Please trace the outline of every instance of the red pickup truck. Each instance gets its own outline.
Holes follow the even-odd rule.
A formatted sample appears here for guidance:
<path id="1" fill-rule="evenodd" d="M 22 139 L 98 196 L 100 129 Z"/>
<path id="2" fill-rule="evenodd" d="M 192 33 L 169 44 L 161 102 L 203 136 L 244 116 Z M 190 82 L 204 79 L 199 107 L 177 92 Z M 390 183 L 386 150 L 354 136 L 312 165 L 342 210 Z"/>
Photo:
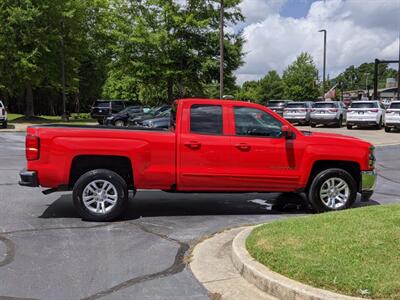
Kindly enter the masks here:
<path id="1" fill-rule="evenodd" d="M 357 193 L 361 193 L 364 200 L 372 195 L 376 180 L 374 148 L 370 143 L 355 138 L 334 134 L 313 133 L 300 131 L 271 110 L 258 104 L 236 101 L 197 99 L 176 100 L 172 108 L 170 129 L 166 130 L 153 130 L 149 128 L 122 128 L 94 126 L 45 125 L 28 127 L 26 141 L 27 168 L 20 172 L 20 185 L 35 187 L 40 186 L 49 188 L 44 194 L 56 191 L 72 190 L 74 205 L 82 218 L 97 221 L 106 221 L 118 218 L 124 210 L 128 200 L 128 191 L 139 189 L 157 189 L 174 192 L 304 192 L 313 208 L 319 212 L 348 208 L 354 203 Z"/>

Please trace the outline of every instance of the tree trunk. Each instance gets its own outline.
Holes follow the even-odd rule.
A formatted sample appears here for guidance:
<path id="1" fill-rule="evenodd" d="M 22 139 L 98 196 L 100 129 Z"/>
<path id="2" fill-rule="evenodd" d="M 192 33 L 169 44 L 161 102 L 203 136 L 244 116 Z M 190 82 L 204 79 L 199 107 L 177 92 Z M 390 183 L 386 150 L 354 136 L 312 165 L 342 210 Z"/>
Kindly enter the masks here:
<path id="1" fill-rule="evenodd" d="M 172 79 L 168 79 L 167 82 L 167 92 L 168 102 L 171 103 L 172 103 L 174 99 L 173 98 L 173 83 Z"/>
<path id="2" fill-rule="evenodd" d="M 25 84 L 26 90 L 25 98 L 26 100 L 25 113 L 25 117 L 28 118 L 33 117 L 34 115 L 34 107 L 33 98 L 32 85 L 31 81 L 27 80 Z"/>
<path id="3" fill-rule="evenodd" d="M 65 64 L 64 43 L 64 20 L 61 20 L 61 28 L 62 34 L 60 42 L 60 53 L 61 69 L 61 73 L 62 93 L 62 109 L 63 107 L 62 120 L 64 121 L 68 121 L 68 115 L 66 109 L 66 104 L 67 100 L 66 95 L 66 89 L 65 68 Z"/>

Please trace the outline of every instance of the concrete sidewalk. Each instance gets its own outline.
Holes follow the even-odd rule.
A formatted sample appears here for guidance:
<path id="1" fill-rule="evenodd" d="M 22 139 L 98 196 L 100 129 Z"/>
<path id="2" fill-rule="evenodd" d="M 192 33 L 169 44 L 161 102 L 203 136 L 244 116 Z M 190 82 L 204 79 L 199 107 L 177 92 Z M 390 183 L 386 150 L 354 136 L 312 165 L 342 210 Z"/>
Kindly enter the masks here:
<path id="1" fill-rule="evenodd" d="M 241 227 L 225 231 L 201 242 L 195 247 L 192 253 L 192 259 L 190 267 L 194 275 L 205 287 L 210 293 L 211 299 L 220 299 L 241 300 L 245 299 L 260 300 L 275 300 L 277 299 L 261 291 L 256 287 L 245 280 L 235 268 L 231 260 L 232 246 L 232 241 L 238 233 L 245 228 Z"/>

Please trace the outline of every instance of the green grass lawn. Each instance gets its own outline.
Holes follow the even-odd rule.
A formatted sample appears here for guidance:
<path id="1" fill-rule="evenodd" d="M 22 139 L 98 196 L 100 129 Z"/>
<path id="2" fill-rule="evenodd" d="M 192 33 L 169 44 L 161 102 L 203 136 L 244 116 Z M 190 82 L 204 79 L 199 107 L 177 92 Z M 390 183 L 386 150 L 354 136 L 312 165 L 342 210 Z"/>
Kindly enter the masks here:
<path id="1" fill-rule="evenodd" d="M 248 238 L 246 242 L 247 249 L 254 258 L 274 271 L 293 279 L 314 286 L 353 296 L 384 299 L 400 299 L 400 205 L 369 206 L 368 207 L 343 211 L 289 219 L 266 224 L 255 229 Z"/>
<path id="2" fill-rule="evenodd" d="M 36 116 L 30 119 L 25 119 L 24 115 L 18 114 L 8 114 L 8 117 L 9 123 L 27 123 L 38 124 L 53 123 L 72 124 L 76 124 L 76 125 L 94 122 L 98 122 L 95 120 L 91 119 L 89 114 L 87 113 L 83 113 L 79 114 L 75 113 L 72 113 L 70 117 L 68 122 L 63 121 L 60 116 Z"/>

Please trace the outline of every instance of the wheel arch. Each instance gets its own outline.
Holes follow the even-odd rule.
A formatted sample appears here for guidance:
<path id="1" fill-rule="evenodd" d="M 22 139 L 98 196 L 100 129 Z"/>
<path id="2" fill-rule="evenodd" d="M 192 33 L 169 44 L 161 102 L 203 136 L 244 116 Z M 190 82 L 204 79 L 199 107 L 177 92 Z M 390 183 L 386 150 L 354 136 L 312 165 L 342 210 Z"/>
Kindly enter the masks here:
<path id="1" fill-rule="evenodd" d="M 128 157 L 122 156 L 95 155 L 78 155 L 73 158 L 69 174 L 69 186 L 73 187 L 76 181 L 85 173 L 92 170 L 97 169 L 107 169 L 112 171 L 116 173 L 122 177 L 126 182 L 129 189 L 134 189 L 134 182 L 133 169 L 131 161 Z"/>
<path id="2" fill-rule="evenodd" d="M 322 171 L 328 169 L 342 169 L 346 171 L 353 177 L 356 182 L 358 191 L 360 186 L 361 178 L 361 169 L 359 163 L 351 161 L 331 160 L 318 160 L 313 163 L 311 170 L 308 178 L 306 188 L 307 192 L 310 187 L 312 182 L 316 175 Z"/>

